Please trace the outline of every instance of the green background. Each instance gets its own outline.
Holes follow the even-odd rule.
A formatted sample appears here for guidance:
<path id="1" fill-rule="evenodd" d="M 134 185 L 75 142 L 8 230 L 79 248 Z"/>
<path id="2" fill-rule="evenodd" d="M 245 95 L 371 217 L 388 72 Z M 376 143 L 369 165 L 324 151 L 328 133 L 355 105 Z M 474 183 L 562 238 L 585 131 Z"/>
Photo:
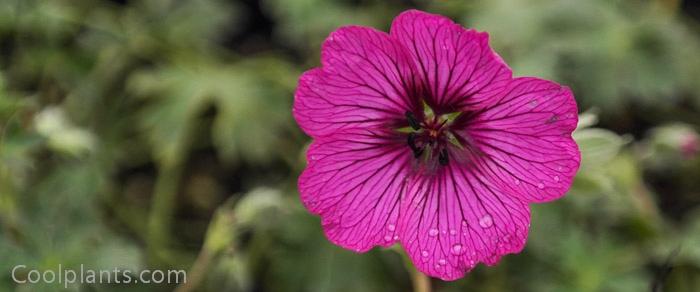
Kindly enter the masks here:
<path id="1" fill-rule="evenodd" d="M 319 64 L 320 42 L 340 25 L 359 24 L 387 30 L 393 17 L 405 9 L 416 8 L 445 15 L 465 25 L 490 32 L 492 45 L 519 76 L 540 76 L 572 87 L 582 113 L 579 128 L 574 135 L 583 152 L 582 167 L 569 194 L 559 201 L 534 206 L 529 242 L 522 254 L 506 256 L 496 268 L 480 265 L 462 279 L 454 282 L 431 281 L 435 291 L 660 291 L 700 291 L 700 158 L 697 131 L 700 123 L 700 8 L 696 1 L 664 0 L 459 1 L 299 0 L 178 1 L 0 0 L 0 291 L 62 291 L 62 284 L 14 284 L 10 271 L 17 263 L 41 270 L 85 266 L 94 269 L 187 269 L 189 285 L 180 291 L 407 291 L 412 289 L 410 272 L 395 249 L 378 249 L 359 255 L 332 245 L 323 236 L 318 218 L 305 211 L 298 198 L 296 179 L 305 164 L 303 153 L 310 140 L 295 125 L 290 111 L 297 79 L 302 72 Z M 75 284 L 67 291 L 171 291 L 177 287 L 165 284 Z"/>

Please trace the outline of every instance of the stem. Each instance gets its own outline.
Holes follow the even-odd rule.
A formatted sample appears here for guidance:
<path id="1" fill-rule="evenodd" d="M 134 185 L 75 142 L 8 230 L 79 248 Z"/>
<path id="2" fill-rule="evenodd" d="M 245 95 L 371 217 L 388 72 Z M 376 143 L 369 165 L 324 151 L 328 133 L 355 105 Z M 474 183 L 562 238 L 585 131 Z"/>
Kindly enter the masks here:
<path id="1" fill-rule="evenodd" d="M 197 121 L 193 119 L 189 123 L 183 135 L 177 142 L 175 150 L 169 155 L 165 155 L 159 159 L 158 168 L 159 171 L 152 200 L 148 223 L 147 247 L 148 259 L 151 264 L 161 264 L 169 262 L 173 260 L 169 255 L 168 246 L 174 214 L 179 184 L 183 174 L 185 160 L 195 132 L 199 125 Z"/>
<path id="2" fill-rule="evenodd" d="M 159 255 L 160 251 L 166 247 L 170 237 L 170 233 L 178 186 L 178 182 L 182 174 L 182 168 L 180 163 L 161 163 L 159 175 L 156 182 L 148 224 L 148 235 L 147 240 L 149 260 L 152 263 L 160 262 L 163 257 Z"/>
<path id="3" fill-rule="evenodd" d="M 189 272 L 189 279 L 178 286 L 173 292 L 187 292 L 194 291 L 201 283 L 205 278 L 212 260 L 213 256 L 206 248 L 203 248 L 197 258 L 195 262 L 191 268 Z"/>
<path id="4" fill-rule="evenodd" d="M 430 278 L 416 269 L 407 254 L 403 250 L 395 249 L 401 256 L 403 260 L 404 265 L 408 271 L 411 277 L 414 292 L 432 292 L 431 282 Z"/>
<path id="5" fill-rule="evenodd" d="M 414 289 L 415 292 L 430 292 L 431 290 L 431 285 L 430 280 L 427 276 L 420 272 L 414 269 L 414 272 L 412 272 L 412 282 Z"/>
<path id="6" fill-rule="evenodd" d="M 234 199 L 230 199 L 218 208 L 208 227 L 204 243 L 198 256 L 191 268 L 189 272 L 189 279 L 185 282 L 179 285 L 174 292 L 186 292 L 195 291 L 205 279 L 210 267 L 211 263 L 219 257 L 224 249 L 230 249 L 235 250 L 235 242 L 236 219 L 234 215 L 233 208 Z"/>

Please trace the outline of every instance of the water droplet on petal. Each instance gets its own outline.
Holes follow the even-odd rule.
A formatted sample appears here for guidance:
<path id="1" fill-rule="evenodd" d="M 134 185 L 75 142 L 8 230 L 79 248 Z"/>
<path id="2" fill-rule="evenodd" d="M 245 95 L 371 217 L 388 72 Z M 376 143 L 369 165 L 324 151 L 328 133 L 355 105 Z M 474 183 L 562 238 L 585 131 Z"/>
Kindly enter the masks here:
<path id="1" fill-rule="evenodd" d="M 559 182 L 560 181 L 560 177 L 557 175 L 556 174 L 553 178 L 555 182 Z"/>
<path id="2" fill-rule="evenodd" d="M 510 243 L 511 239 L 511 235 L 510 234 L 506 234 L 505 236 L 504 234 L 503 241 L 505 243 Z"/>
<path id="3" fill-rule="evenodd" d="M 462 222 L 463 227 L 464 226 L 468 226 L 468 222 L 465 220 L 463 221 Z"/>
<path id="4" fill-rule="evenodd" d="M 392 237 L 390 235 L 386 235 L 384 238 L 384 240 L 388 242 L 392 240 Z"/>
<path id="5" fill-rule="evenodd" d="M 421 255 L 424 257 L 428 257 L 429 255 L 428 251 L 424 250 L 421 252 Z"/>
<path id="6" fill-rule="evenodd" d="M 457 235 L 457 231 L 454 229 L 450 229 L 449 234 L 455 236 L 453 235 Z"/>
<path id="7" fill-rule="evenodd" d="M 529 102 L 529 106 L 532 108 L 536 107 L 538 103 L 536 99 L 534 99 Z"/>
<path id="8" fill-rule="evenodd" d="M 515 185 L 520 185 L 520 180 L 516 179 L 514 181 Z"/>
<path id="9" fill-rule="evenodd" d="M 544 184 L 541 182 L 537 184 L 537 187 L 540 189 L 544 189 L 545 185 L 544 187 Z"/>
<path id="10" fill-rule="evenodd" d="M 393 224 L 389 224 L 387 227 L 388 230 L 390 231 L 394 231 L 395 229 L 395 225 Z"/>
<path id="11" fill-rule="evenodd" d="M 460 255 L 463 251 L 463 248 L 461 244 L 454 244 L 452 248 L 452 254 L 456 255 Z"/>
<path id="12" fill-rule="evenodd" d="M 442 265 L 446 265 L 446 263 L 447 263 L 445 259 L 440 259 L 438 262 L 438 264 Z"/>
<path id="13" fill-rule="evenodd" d="M 487 214 L 486 215 L 479 219 L 479 225 L 483 228 L 488 228 L 492 226 L 493 224 L 492 218 L 491 215 Z"/>
<path id="14" fill-rule="evenodd" d="M 394 240 L 398 240 L 399 238 L 399 236 L 395 235 L 393 238 Z"/>
<path id="15" fill-rule="evenodd" d="M 433 229 L 435 228 L 431 229 L 430 229 L 428 233 L 428 235 L 432 237 L 437 236 L 439 232 L 438 229 Z"/>

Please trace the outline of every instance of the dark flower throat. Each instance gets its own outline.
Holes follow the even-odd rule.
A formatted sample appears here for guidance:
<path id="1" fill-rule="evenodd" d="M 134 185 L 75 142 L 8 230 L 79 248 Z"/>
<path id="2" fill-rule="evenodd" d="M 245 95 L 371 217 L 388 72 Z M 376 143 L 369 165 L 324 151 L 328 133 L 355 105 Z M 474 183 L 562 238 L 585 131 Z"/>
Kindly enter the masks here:
<path id="1" fill-rule="evenodd" d="M 436 160 L 439 165 L 446 166 L 449 162 L 449 149 L 450 145 L 460 148 L 460 144 L 450 129 L 452 123 L 459 113 L 443 115 L 438 116 L 433 114 L 429 108 L 422 116 L 420 120 L 412 111 L 406 111 L 405 116 L 409 126 L 403 130 L 408 132 L 407 139 L 407 144 L 416 159 L 429 163 Z"/>

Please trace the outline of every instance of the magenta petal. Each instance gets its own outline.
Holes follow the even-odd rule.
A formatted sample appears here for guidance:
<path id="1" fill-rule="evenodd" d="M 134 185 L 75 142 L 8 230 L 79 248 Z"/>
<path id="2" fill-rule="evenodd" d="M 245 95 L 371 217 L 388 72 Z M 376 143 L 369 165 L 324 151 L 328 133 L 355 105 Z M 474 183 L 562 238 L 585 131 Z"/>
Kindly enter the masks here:
<path id="1" fill-rule="evenodd" d="M 417 176 L 411 183 L 401 204 L 400 233 L 402 244 L 419 270 L 428 275 L 446 280 L 454 280 L 460 278 L 480 261 L 489 265 L 497 264 L 502 255 L 520 252 L 525 245 L 530 219 L 529 208 L 524 201 L 497 191 L 488 178 L 466 166 L 451 164 L 431 176 Z"/>
<path id="2" fill-rule="evenodd" d="M 490 176 L 499 190 L 531 202 L 544 202 L 559 198 L 570 188 L 573 178 L 580 165 L 580 153 L 576 144 L 571 135 L 577 124 L 577 106 L 570 90 L 550 81 L 533 78 L 516 78 L 511 83 L 495 105 L 480 113 L 469 123 L 467 134 L 478 146 L 485 156 L 477 160 L 476 167 L 486 176 Z"/>
<path id="3" fill-rule="evenodd" d="M 512 72 L 499 56 L 488 45 L 488 34 L 466 29 L 445 17 L 414 10 L 409 10 L 398 16 L 394 21 L 391 28 L 391 35 L 400 41 L 411 53 L 425 90 L 423 95 L 432 107 L 443 112 L 453 112 L 467 107 L 472 108 L 480 108 L 491 104 L 493 95 L 501 90 L 511 80 Z"/>
<path id="4" fill-rule="evenodd" d="M 409 53 L 395 40 L 385 33 L 370 28 L 360 27 L 344 27 L 333 32 L 324 42 L 322 52 L 322 67 L 310 70 L 302 75 L 296 92 L 293 112 L 298 123 L 306 133 L 313 137 L 330 135 L 341 129 L 365 128 L 383 125 L 392 127 L 404 120 L 404 113 L 409 110 L 415 111 L 421 105 L 412 92 L 417 90 L 412 78 L 413 74 L 412 63 Z"/>
<path id="5" fill-rule="evenodd" d="M 389 137 L 393 134 L 378 130 L 359 130 L 344 130 L 335 135 L 315 140 L 307 152 L 308 166 L 299 179 L 299 187 L 303 204 L 312 212 L 321 215 L 323 228 L 329 240 L 338 245 L 359 252 L 364 252 L 377 245 L 386 246 L 393 244 L 397 238 L 397 223 L 399 215 L 399 199 L 406 183 L 406 178 L 409 165 L 410 152 L 403 144 Z"/>

